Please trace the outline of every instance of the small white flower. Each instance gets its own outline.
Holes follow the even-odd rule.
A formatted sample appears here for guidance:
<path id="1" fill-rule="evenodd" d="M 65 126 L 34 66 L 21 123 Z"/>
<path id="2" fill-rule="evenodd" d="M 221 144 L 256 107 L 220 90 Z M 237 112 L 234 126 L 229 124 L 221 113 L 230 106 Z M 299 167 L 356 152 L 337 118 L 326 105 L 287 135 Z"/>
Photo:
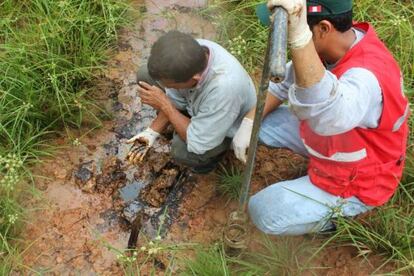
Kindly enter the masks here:
<path id="1" fill-rule="evenodd" d="M 80 146 L 81 144 L 81 143 L 78 138 L 75 138 L 72 142 L 73 145 L 76 146 Z"/>
<path id="2" fill-rule="evenodd" d="M 9 214 L 8 216 L 8 220 L 10 224 L 14 224 L 17 220 L 18 218 L 18 214 Z"/>

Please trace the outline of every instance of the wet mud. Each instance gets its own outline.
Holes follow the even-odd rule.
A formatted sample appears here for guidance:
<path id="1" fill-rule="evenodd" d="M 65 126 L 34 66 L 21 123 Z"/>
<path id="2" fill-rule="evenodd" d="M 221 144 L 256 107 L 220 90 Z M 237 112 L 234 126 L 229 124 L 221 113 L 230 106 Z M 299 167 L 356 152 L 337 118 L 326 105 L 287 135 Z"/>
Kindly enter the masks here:
<path id="1" fill-rule="evenodd" d="M 70 135 L 56 140 L 56 145 L 63 148 L 52 158 L 35 167 L 36 185 L 43 192 L 42 196 L 27 202 L 28 209 L 35 205 L 37 209 L 30 213 L 30 218 L 24 231 L 25 249 L 22 262 L 33 270 L 22 271 L 18 273 L 29 274 L 33 271 L 55 275 L 122 275 L 122 270 L 117 261 L 116 255 L 127 247 L 132 224 L 141 211 L 146 218 L 140 230 L 147 232 L 149 236 L 155 235 L 162 226 L 165 230 L 175 220 L 178 213 L 178 207 L 186 190 L 184 183 L 192 183 L 188 178 L 187 171 L 170 164 L 169 151 L 169 142 L 161 138 L 145 161 L 143 166 L 130 166 L 124 161 L 130 147 L 125 141 L 149 125 L 156 113 L 151 107 L 142 105 L 137 94 L 135 73 L 139 67 L 145 64 L 152 44 L 161 35 L 169 30 L 176 29 L 204 38 L 213 39 L 215 31 L 211 24 L 198 14 L 199 10 L 207 5 L 207 1 L 133 1 L 136 11 L 146 11 L 143 16 L 132 15 L 138 18 L 135 23 L 127 29 L 120 31 L 119 47 L 103 75 L 96 85 L 95 97 L 97 102 L 113 114 L 113 120 L 104 123 L 101 129 L 92 131 L 84 130 L 70 130 Z"/>
<path id="2" fill-rule="evenodd" d="M 179 172 L 178 168 L 172 168 L 168 169 L 166 168 L 161 171 L 159 176 L 151 183 L 145 187 L 141 190 L 140 195 L 141 200 L 154 207 L 158 208 L 162 206 L 165 202 L 167 197 L 170 192 L 171 188 L 176 182 Z"/>
<path id="3" fill-rule="evenodd" d="M 71 130 L 69 135 L 55 140 L 56 145 L 62 147 L 53 158 L 43 160 L 35 169 L 36 185 L 44 194 L 27 202 L 28 208 L 37 207 L 31 212 L 23 237 L 25 241 L 23 257 L 23 262 L 28 269 L 16 272 L 22 274 L 30 274 L 35 271 L 49 275 L 124 275 L 116 255 L 128 247 L 140 246 L 139 234 L 143 233 L 150 238 L 160 236 L 167 242 L 179 243 L 192 241 L 209 244 L 222 239 L 223 230 L 230 212 L 237 209 L 237 202 L 230 201 L 216 191 L 217 176 L 214 172 L 203 176 L 191 174 L 188 170 L 173 163 L 170 157 L 169 135 L 165 133 L 148 153 L 143 163 L 138 166 L 132 166 L 124 161 L 130 147 L 125 141 L 148 126 L 156 114 L 153 109 L 142 104 L 138 98 L 135 71 L 145 63 L 151 46 L 158 37 L 169 30 L 176 29 L 203 38 L 214 39 L 215 31 L 210 21 L 197 12 L 207 6 L 207 1 L 168 0 L 152 1 L 133 1 L 136 10 L 145 11 L 144 16 L 139 16 L 132 26 L 120 32 L 119 46 L 96 87 L 96 101 L 114 115 L 113 119 L 103 123 L 102 128 L 92 131 L 84 130 Z M 260 145 L 257 155 L 257 162 L 252 180 L 252 194 L 277 181 L 298 177 L 306 173 L 306 159 L 285 149 L 270 149 Z M 161 273 L 168 264 L 167 258 L 161 254 L 151 264 Z M 230 152 L 225 161 L 243 167 Z M 259 233 L 249 224 L 249 231 L 254 237 Z M 73 138 L 77 138 L 77 144 L 73 143 Z"/>

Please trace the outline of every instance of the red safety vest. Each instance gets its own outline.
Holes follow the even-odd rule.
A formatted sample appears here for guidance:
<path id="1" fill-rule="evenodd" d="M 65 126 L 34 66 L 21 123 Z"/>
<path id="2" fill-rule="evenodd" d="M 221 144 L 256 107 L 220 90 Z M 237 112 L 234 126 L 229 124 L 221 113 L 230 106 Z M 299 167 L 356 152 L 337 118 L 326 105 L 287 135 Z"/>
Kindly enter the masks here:
<path id="1" fill-rule="evenodd" d="M 367 32 L 362 40 L 347 52 L 332 71 L 339 79 L 343 73 L 352 68 L 358 67 L 367 69 L 375 75 L 381 88 L 383 100 L 383 108 L 378 127 L 374 129 L 355 128 L 345 133 L 329 136 L 322 136 L 315 133 L 309 126 L 306 120 L 301 122 L 300 129 L 301 136 L 310 155 L 310 160 L 308 171 L 311 182 L 320 188 L 332 194 L 346 198 L 355 196 L 367 205 L 378 206 L 388 201 L 395 191 L 401 178 L 404 164 L 405 155 L 408 132 L 407 118 L 409 113 L 409 107 L 408 102 L 402 91 L 402 79 L 401 72 L 397 63 L 384 45 L 377 36 L 373 27 L 366 23 L 360 23 L 353 26 Z"/>

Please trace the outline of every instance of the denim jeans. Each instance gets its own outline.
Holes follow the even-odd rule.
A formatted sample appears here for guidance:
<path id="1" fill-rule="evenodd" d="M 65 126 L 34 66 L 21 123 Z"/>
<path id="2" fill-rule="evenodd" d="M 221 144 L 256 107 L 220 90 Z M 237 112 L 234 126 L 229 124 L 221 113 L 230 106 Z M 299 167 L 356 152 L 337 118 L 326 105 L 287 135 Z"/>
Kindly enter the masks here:
<path id="1" fill-rule="evenodd" d="M 352 197 L 345 199 L 328 193 L 312 184 L 308 176 L 304 176 L 297 179 L 275 183 L 258 192 L 250 198 L 248 207 L 250 216 L 253 223 L 262 231 L 269 234 L 280 235 L 299 235 L 312 232 L 317 232 L 327 230 L 333 227 L 331 219 L 338 216 L 354 216 L 372 209 L 373 208 L 362 203 L 357 197 Z M 307 152 L 299 135 L 299 120 L 290 112 L 286 106 L 280 106 L 279 108 L 267 116 L 264 120 L 261 127 L 259 137 L 261 143 L 273 147 L 281 147 L 288 148 L 300 154 L 307 156 Z"/>

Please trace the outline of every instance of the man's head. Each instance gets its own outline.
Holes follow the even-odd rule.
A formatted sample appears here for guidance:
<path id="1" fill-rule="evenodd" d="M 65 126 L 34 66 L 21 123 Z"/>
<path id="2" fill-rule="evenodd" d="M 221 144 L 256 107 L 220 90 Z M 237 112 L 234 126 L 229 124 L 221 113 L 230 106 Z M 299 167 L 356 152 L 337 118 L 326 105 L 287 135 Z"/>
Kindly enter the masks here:
<path id="1" fill-rule="evenodd" d="M 174 88 L 178 89 L 183 88 L 190 88 L 196 85 L 200 79 L 203 72 L 207 65 L 208 57 L 206 50 L 193 38 L 189 35 L 176 31 L 170 31 L 157 40 L 152 47 L 148 63 L 148 71 L 151 77 L 162 85 L 168 88 Z"/>
<path id="2" fill-rule="evenodd" d="M 342 35 L 351 29 L 352 25 L 352 0 L 307 0 L 307 18 L 308 24 L 313 34 L 313 39 L 317 52 L 322 55 L 330 52 L 332 47 L 336 47 L 339 40 L 341 40 Z"/>

